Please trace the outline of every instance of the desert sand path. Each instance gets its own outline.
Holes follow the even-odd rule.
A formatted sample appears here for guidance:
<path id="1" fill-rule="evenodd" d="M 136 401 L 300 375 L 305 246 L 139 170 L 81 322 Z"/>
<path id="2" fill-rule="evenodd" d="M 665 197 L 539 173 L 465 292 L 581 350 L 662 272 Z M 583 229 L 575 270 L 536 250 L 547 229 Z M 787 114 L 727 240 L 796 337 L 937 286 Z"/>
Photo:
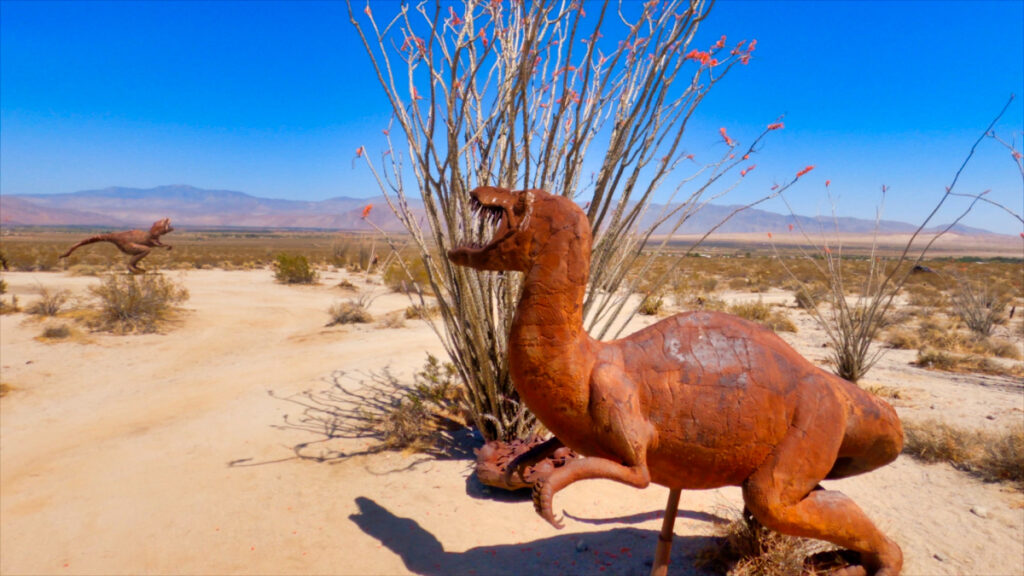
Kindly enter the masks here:
<path id="1" fill-rule="evenodd" d="M 567 529 L 556 531 L 534 515 L 530 502 L 517 497 L 491 498 L 471 479 L 468 460 L 431 460 L 395 453 L 356 457 L 334 464 L 291 459 L 294 444 L 316 439 L 307 433 L 277 428 L 296 406 L 269 397 L 328 387 L 325 380 L 334 371 L 381 370 L 385 365 L 404 376 L 421 367 L 427 351 L 441 353 L 437 337 L 421 322 L 387 330 L 372 325 L 324 328 L 329 305 L 350 295 L 335 287 L 344 273 L 326 273 L 318 287 L 281 286 L 268 271 L 202 271 L 180 276 L 191 294 L 183 320 L 164 335 L 122 336 L 91 334 L 54 344 L 36 341 L 43 325 L 22 314 L 0 316 L 2 381 L 15 388 L 0 404 L 0 574 L 646 574 L 667 492 L 659 486 L 640 491 L 606 482 L 585 482 L 560 493 L 555 506 L 567 514 Z M 1024 502 L 1018 492 L 974 480 L 944 465 L 925 466 L 903 457 L 878 473 L 831 484 L 851 494 L 905 548 L 907 574 L 1024 574 Z M 692 556 L 707 543 L 712 521 L 740 505 L 738 488 L 683 494 L 672 574 L 695 574 Z M 38 284 L 83 295 L 98 279 L 53 273 L 7 273 L 4 277 L 24 304 L 31 301 Z M 385 294 L 374 300 L 370 310 L 377 316 L 409 305 L 404 296 Z M 1008 413 L 1024 399 L 1017 390 L 982 389 Z M 352 279 L 358 286 L 384 294 L 383 288 Z"/>

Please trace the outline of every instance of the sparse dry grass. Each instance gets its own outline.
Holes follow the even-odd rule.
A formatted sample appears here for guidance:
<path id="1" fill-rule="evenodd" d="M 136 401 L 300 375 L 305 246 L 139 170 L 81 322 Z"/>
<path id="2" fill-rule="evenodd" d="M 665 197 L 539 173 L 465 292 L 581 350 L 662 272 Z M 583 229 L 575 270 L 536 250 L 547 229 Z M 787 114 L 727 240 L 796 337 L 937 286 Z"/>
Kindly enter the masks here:
<path id="1" fill-rule="evenodd" d="M 956 468 L 966 471 L 988 481 L 1007 481 L 1015 483 L 1019 488 L 1024 488 L 1024 424 L 1019 422 L 1006 429 L 996 432 L 963 429 L 940 421 L 931 419 L 922 421 L 903 421 L 905 436 L 904 453 L 926 462 L 947 462 Z"/>
<path id="2" fill-rule="evenodd" d="M 1011 377 L 1024 377 L 1024 366 L 1017 364 L 1005 365 L 990 358 L 971 354 L 960 354 L 926 348 L 922 348 L 919 352 L 915 364 L 924 368 L 949 372 L 972 373 L 977 373 Z"/>
<path id="3" fill-rule="evenodd" d="M 732 521 L 716 524 L 715 533 L 719 542 L 697 553 L 697 567 L 717 573 L 733 576 L 812 576 L 819 573 L 813 567 L 805 565 L 808 558 L 832 547 L 819 541 L 785 535 L 767 529 L 748 513 L 739 514 L 734 512 Z"/>
<path id="4" fill-rule="evenodd" d="M 726 309 L 730 313 L 738 316 L 761 324 L 775 331 L 797 332 L 797 328 L 790 318 L 783 312 L 774 309 L 770 306 L 762 301 L 751 301 L 733 304 Z"/>

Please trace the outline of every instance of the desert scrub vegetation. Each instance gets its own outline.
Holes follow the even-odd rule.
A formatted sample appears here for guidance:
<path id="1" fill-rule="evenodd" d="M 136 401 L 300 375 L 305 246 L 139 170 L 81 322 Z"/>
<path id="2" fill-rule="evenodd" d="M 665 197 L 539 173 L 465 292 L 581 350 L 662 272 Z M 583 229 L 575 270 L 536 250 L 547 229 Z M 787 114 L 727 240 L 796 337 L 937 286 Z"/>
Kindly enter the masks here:
<path id="1" fill-rule="evenodd" d="M 995 325 L 1004 324 L 1007 320 L 1007 309 L 1014 298 L 1012 288 L 1002 283 L 993 284 L 989 282 L 972 279 L 957 273 L 954 277 L 953 291 L 951 300 L 954 312 L 966 325 L 973 332 L 981 336 L 991 336 Z"/>
<path id="2" fill-rule="evenodd" d="M 330 318 L 325 327 L 331 327 L 336 325 L 340 325 L 362 323 L 369 323 L 373 321 L 373 317 L 368 308 L 372 300 L 368 295 L 361 295 L 353 299 L 338 302 L 332 305 L 328 312 Z"/>
<path id="3" fill-rule="evenodd" d="M 70 292 L 66 290 L 52 290 L 39 284 L 37 291 L 39 298 L 25 309 L 28 314 L 49 317 L 56 316 L 67 302 L 70 297 Z"/>
<path id="4" fill-rule="evenodd" d="M 922 348 L 918 353 L 915 365 L 924 368 L 949 372 L 978 373 L 1000 376 L 1019 377 L 1024 377 L 1024 366 L 1017 364 L 1004 364 L 987 357 L 971 354 L 960 354 L 927 348 Z"/>
<path id="5" fill-rule="evenodd" d="M 69 338 L 71 335 L 71 328 L 66 324 L 58 324 L 56 325 L 47 325 L 44 329 L 41 335 L 41 339 L 52 340 L 59 340 Z"/>
<path id="6" fill-rule="evenodd" d="M 811 576 L 849 565 L 840 559 L 826 561 L 824 552 L 836 549 L 829 544 L 814 540 L 786 535 L 767 529 L 747 511 L 740 513 L 733 511 L 729 514 L 732 518 L 723 522 L 716 522 L 713 533 L 718 541 L 698 552 L 696 564 L 698 568 L 732 576 Z M 822 559 L 814 562 L 820 555 Z"/>
<path id="7" fill-rule="evenodd" d="M 933 419 L 919 421 L 903 421 L 905 440 L 903 452 L 925 462 L 947 462 L 956 468 L 970 473 L 986 481 L 1006 481 L 1015 483 L 1020 488 L 1024 488 L 1024 424 L 1017 422 L 1005 429 L 997 431 L 972 430 L 959 427 Z"/>
<path id="8" fill-rule="evenodd" d="M 467 405 L 464 385 L 454 364 L 442 362 L 429 353 L 423 367 L 413 375 L 412 382 L 403 381 L 386 368 L 379 372 L 351 375 L 338 370 L 330 378 L 331 385 L 327 390 L 309 391 L 286 397 L 273 396 L 300 406 L 302 412 L 296 416 L 286 414 L 282 428 L 301 430 L 320 436 L 317 440 L 296 445 L 293 449 L 299 458 L 321 461 L 335 461 L 355 455 L 393 450 L 427 453 L 436 456 L 449 456 L 459 449 L 454 433 L 467 427 Z M 360 448 L 350 451 L 332 447 L 332 441 L 357 440 Z"/>
<path id="9" fill-rule="evenodd" d="M 315 269 L 311 265 L 306 256 L 282 253 L 277 255 L 274 263 L 275 277 L 277 281 L 286 284 L 314 284 L 318 279 L 318 275 Z"/>
<path id="10" fill-rule="evenodd" d="M 797 327 L 789 317 L 783 312 L 775 309 L 762 301 L 756 301 L 740 302 L 728 306 L 726 310 L 729 313 L 761 324 L 775 331 L 797 332 Z"/>
<path id="11" fill-rule="evenodd" d="M 99 286 L 90 287 L 90 291 L 98 302 L 97 314 L 87 319 L 87 323 L 92 329 L 117 333 L 149 333 L 158 331 L 165 322 L 169 320 L 178 309 L 179 305 L 188 299 L 190 293 L 181 285 L 159 274 L 131 275 L 114 274 L 104 278 Z"/>

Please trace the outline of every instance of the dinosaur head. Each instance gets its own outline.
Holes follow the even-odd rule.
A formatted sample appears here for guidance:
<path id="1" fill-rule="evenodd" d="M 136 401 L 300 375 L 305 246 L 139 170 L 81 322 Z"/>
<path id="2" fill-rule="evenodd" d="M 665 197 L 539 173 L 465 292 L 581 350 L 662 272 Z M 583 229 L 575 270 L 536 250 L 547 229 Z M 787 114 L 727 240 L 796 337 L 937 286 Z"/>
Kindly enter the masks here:
<path id="1" fill-rule="evenodd" d="M 560 238 L 584 238 L 589 242 L 590 232 L 585 216 L 578 206 L 569 199 L 540 190 L 513 191 L 502 188 L 484 186 L 470 191 L 470 203 L 484 227 L 489 222 L 493 224 L 490 240 L 484 243 L 458 246 L 448 252 L 449 259 L 455 264 L 482 270 L 505 271 L 528 271 L 533 267 L 540 254 L 548 248 L 555 248 L 551 241 Z M 590 245 L 586 244 L 585 253 L 588 257 Z"/>
<path id="2" fill-rule="evenodd" d="M 170 224 L 170 218 L 166 218 L 154 222 L 150 230 L 150 234 L 155 237 L 171 232 L 175 229 Z"/>

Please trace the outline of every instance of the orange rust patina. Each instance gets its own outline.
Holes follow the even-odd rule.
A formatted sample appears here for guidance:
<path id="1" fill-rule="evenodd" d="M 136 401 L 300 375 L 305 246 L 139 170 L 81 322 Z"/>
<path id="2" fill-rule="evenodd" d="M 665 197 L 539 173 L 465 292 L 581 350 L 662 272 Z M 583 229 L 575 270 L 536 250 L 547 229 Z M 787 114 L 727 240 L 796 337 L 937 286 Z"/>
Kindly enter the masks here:
<path id="1" fill-rule="evenodd" d="M 154 223 L 148 232 L 140 230 L 132 230 L 93 236 L 78 242 L 58 258 L 66 258 L 79 247 L 98 242 L 112 242 L 121 252 L 131 256 L 128 263 L 128 270 L 133 273 L 142 273 L 146 271 L 136 264 L 148 255 L 153 247 L 161 247 L 170 250 L 172 246 L 164 244 L 160 241 L 160 236 L 173 231 L 169 218 L 165 218 Z"/>
<path id="2" fill-rule="evenodd" d="M 551 511 L 554 494 L 579 479 L 605 478 L 642 488 L 653 482 L 670 488 L 670 514 L 681 490 L 740 485 L 746 506 L 759 522 L 781 533 L 821 539 L 861 553 L 862 566 L 847 567 L 843 573 L 897 575 L 903 563 L 900 547 L 880 532 L 856 504 L 841 492 L 822 489 L 819 482 L 868 472 L 896 460 L 904 439 L 899 419 L 891 406 L 856 386 L 811 364 L 770 330 L 728 314 L 702 311 L 677 314 L 618 341 L 602 342 L 591 338 L 583 328 L 582 307 L 590 266 L 591 228 L 583 211 L 569 199 L 539 190 L 516 191 L 484 186 L 470 192 L 478 212 L 498 220 L 493 239 L 485 246 L 461 246 L 447 253 L 453 263 L 481 270 L 524 272 L 524 287 L 509 337 L 511 377 L 526 405 L 557 438 L 547 443 L 549 452 L 564 444 L 581 455 L 534 482 L 534 504 L 540 515 L 557 528 L 563 524 Z M 665 573 L 672 527 L 667 515 L 653 572 Z"/>

